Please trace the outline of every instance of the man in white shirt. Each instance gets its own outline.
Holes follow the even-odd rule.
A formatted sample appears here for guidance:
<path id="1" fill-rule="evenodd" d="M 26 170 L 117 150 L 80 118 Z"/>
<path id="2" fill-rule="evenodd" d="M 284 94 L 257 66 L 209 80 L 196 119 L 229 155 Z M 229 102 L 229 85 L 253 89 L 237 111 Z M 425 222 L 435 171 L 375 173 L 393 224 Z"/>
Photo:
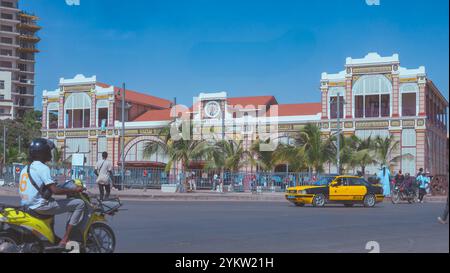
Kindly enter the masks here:
<path id="1" fill-rule="evenodd" d="M 107 152 L 103 152 L 102 155 L 102 159 L 98 161 L 96 165 L 96 169 L 98 176 L 96 181 L 99 187 L 100 196 L 100 200 L 109 199 L 111 188 L 111 182 L 112 172 L 113 166 L 111 161 L 107 160 L 108 154 Z M 106 194 L 105 196 L 105 192 L 106 190 Z"/>
<path id="2" fill-rule="evenodd" d="M 44 215 L 51 215 L 62 214 L 67 212 L 71 213 L 69 219 L 65 234 L 60 242 L 60 246 L 63 247 L 67 244 L 72 228 L 81 222 L 84 213 L 85 205 L 84 201 L 77 199 L 72 199 L 56 200 L 50 197 L 52 194 L 57 195 L 67 195 L 74 194 L 84 191 L 80 186 L 75 189 L 63 189 L 58 187 L 55 181 L 51 178 L 50 169 L 45 163 L 52 161 L 52 150 L 56 148 L 53 142 L 43 139 L 34 139 L 30 145 L 29 150 L 29 156 L 32 163 L 23 169 L 20 175 L 19 194 L 21 198 L 21 204 L 29 209 L 34 211 L 39 214 Z"/>

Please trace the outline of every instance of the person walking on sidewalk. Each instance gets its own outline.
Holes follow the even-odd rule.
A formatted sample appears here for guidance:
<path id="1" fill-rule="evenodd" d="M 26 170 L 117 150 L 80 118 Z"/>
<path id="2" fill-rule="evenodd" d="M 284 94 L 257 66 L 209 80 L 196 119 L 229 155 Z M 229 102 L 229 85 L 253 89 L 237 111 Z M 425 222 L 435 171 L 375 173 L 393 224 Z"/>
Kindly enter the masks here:
<path id="1" fill-rule="evenodd" d="M 213 181 L 213 183 L 211 191 L 214 192 L 218 189 L 216 189 L 218 182 L 219 178 L 218 174 L 214 174 L 213 179 L 212 183 Z"/>
<path id="2" fill-rule="evenodd" d="M 417 182 L 419 186 L 419 202 L 422 203 L 423 203 L 423 199 L 427 192 L 426 190 L 430 182 L 430 180 L 423 171 L 423 169 L 421 168 L 416 179 Z"/>
<path id="3" fill-rule="evenodd" d="M 217 192 L 219 193 L 223 193 L 224 191 L 223 192 L 224 183 L 223 178 L 219 178 L 218 181 Z"/>
<path id="4" fill-rule="evenodd" d="M 189 189 L 191 192 L 196 191 L 196 185 L 195 172 L 192 172 L 189 177 Z"/>
<path id="5" fill-rule="evenodd" d="M 97 162 L 95 170 L 96 171 L 97 179 L 96 181 L 99 187 L 100 196 L 100 200 L 109 199 L 111 188 L 112 166 L 113 168 L 111 161 L 107 159 L 108 155 L 108 153 L 103 151 L 102 155 L 102 159 Z M 105 192 L 106 190 L 106 194 L 105 196 Z"/>

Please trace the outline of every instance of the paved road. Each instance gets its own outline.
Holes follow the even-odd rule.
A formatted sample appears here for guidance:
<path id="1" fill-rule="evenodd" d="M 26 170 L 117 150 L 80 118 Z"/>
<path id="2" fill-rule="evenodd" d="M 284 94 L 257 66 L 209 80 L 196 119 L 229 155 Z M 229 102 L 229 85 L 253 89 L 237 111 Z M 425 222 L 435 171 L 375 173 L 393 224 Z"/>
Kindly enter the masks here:
<path id="1" fill-rule="evenodd" d="M 232 252 L 333 252 L 367 252 L 364 247 L 368 241 L 378 241 L 382 252 L 449 252 L 449 227 L 437 223 L 436 218 L 442 211 L 444 205 L 439 203 L 416 204 L 412 205 L 404 204 L 395 205 L 384 203 L 370 209 L 360 207 L 348 208 L 337 206 L 322 208 L 314 208 L 310 207 L 300 208 L 281 202 L 157 202 L 126 201 L 124 207 L 128 211 L 123 211 L 110 221 L 117 234 L 117 252 L 183 252 L 211 252 L 215 253 Z M 17 199 L 0 197 L 0 202 L 14 204 Z M 63 217 L 58 217 L 57 230 L 61 233 Z"/>

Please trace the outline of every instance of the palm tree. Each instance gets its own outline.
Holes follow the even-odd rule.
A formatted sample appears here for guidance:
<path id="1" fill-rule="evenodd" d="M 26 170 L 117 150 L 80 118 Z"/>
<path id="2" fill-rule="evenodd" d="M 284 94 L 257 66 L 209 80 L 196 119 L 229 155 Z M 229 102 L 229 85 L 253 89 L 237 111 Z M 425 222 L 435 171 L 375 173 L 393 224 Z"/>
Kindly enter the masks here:
<path id="1" fill-rule="evenodd" d="M 296 172 L 300 172 L 304 171 L 308 169 L 306 156 L 304 146 L 284 144 L 279 144 L 273 155 L 274 165 L 283 164 L 288 164 L 291 171 Z"/>
<path id="2" fill-rule="evenodd" d="M 248 163 L 251 156 L 250 152 L 244 149 L 242 141 L 228 140 L 223 140 L 219 141 L 210 141 L 209 146 L 205 147 L 203 157 L 206 158 L 206 164 L 204 167 L 205 170 L 212 170 L 220 172 L 220 176 L 223 182 L 225 180 L 225 171 L 233 172 L 237 172 Z M 231 186 L 234 184 L 232 182 Z"/>
<path id="3" fill-rule="evenodd" d="M 377 162 L 374 155 L 375 145 L 374 141 L 372 140 L 371 136 L 365 139 L 361 139 L 355 136 L 354 138 L 355 140 L 355 149 L 352 156 L 351 161 L 351 165 L 353 166 L 357 166 L 361 167 L 361 172 L 363 176 L 365 175 L 365 171 L 367 166 L 372 165 L 377 163 Z"/>
<path id="4" fill-rule="evenodd" d="M 271 140 L 269 139 L 263 141 L 259 139 L 257 139 L 257 140 L 253 142 L 250 148 L 250 152 L 251 156 L 250 155 L 249 161 L 252 166 L 256 166 L 259 170 L 268 171 L 272 171 L 274 167 L 275 163 L 273 159 L 275 159 L 273 157 L 274 151 L 266 150 L 261 149 L 261 145 L 265 144 L 269 144 Z"/>
<path id="5" fill-rule="evenodd" d="M 340 168 L 339 173 L 344 173 L 345 170 L 354 167 L 354 163 L 352 159 L 356 150 L 358 139 L 357 137 L 353 135 L 349 136 L 345 136 L 341 134 L 340 137 L 340 145 L 339 149 L 340 161 Z M 332 153 L 332 162 L 337 164 L 337 148 L 338 150 L 337 143 L 337 136 L 331 137 L 332 147 L 333 152 Z"/>
<path id="6" fill-rule="evenodd" d="M 246 165 L 251 154 L 244 149 L 242 141 L 227 140 L 223 140 L 215 143 L 210 146 L 209 153 L 209 158 L 207 168 L 214 169 L 218 169 L 222 168 L 229 171 L 236 172 Z"/>
<path id="7" fill-rule="evenodd" d="M 379 136 L 378 135 L 375 139 L 375 150 L 377 162 L 382 166 L 391 167 L 392 163 L 396 162 L 401 159 L 401 154 L 400 156 L 392 157 L 393 153 L 398 150 L 400 142 L 396 140 L 395 139 L 393 135 L 390 135 L 390 136 L 383 138 Z"/>
<path id="8" fill-rule="evenodd" d="M 63 157 L 64 156 L 64 152 L 67 147 L 65 145 L 58 149 L 55 149 L 54 152 L 53 157 L 53 161 L 52 163 L 54 167 L 60 167 L 66 163 Z"/>
<path id="9" fill-rule="evenodd" d="M 361 172 L 363 176 L 365 175 L 365 171 L 367 166 L 372 165 L 377 163 L 377 162 L 374 157 L 372 151 L 368 149 L 364 149 L 364 150 L 357 151 L 353 154 L 352 161 L 352 165 L 361 167 Z"/>
<path id="10" fill-rule="evenodd" d="M 316 172 L 323 172 L 323 164 L 326 162 L 332 161 L 333 147 L 332 142 L 332 138 L 322 139 L 321 131 L 319 127 L 313 124 L 308 124 L 300 131 L 299 140 L 299 145 L 304 146 L 305 155 L 307 160 L 307 165 L 311 168 Z"/>
<path id="11" fill-rule="evenodd" d="M 28 159 L 27 154 L 23 152 L 19 152 L 18 148 L 13 146 L 6 149 L 6 164 L 10 164 L 17 163 L 26 164 Z M 0 156 L 2 163 L 4 159 L 2 155 L 1 158 Z"/>
<path id="12" fill-rule="evenodd" d="M 162 150 L 168 155 L 168 163 L 166 164 L 165 171 L 169 173 L 174 164 L 181 163 L 182 169 L 182 174 L 189 169 L 193 162 L 205 159 L 206 155 L 211 152 L 211 145 L 209 142 L 202 140 L 193 140 L 192 138 L 186 139 L 182 138 L 178 139 L 172 139 L 170 132 L 173 123 L 170 125 L 162 129 L 159 135 L 163 138 L 163 142 L 149 142 L 145 144 L 143 152 L 145 157 L 149 157 Z M 192 126 L 191 131 L 192 133 Z"/>

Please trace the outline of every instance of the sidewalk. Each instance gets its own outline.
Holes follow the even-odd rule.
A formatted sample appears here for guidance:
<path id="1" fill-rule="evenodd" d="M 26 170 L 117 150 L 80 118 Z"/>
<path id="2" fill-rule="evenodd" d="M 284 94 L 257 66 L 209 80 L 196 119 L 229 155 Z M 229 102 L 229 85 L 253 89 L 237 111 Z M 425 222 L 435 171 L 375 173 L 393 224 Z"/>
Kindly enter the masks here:
<path id="1" fill-rule="evenodd" d="M 284 193 L 271 193 L 253 194 L 249 192 L 241 193 L 228 192 L 224 193 L 212 192 L 208 190 L 201 190 L 189 193 L 165 193 L 160 190 L 149 189 L 145 191 L 144 190 L 140 190 L 128 189 L 130 190 L 120 191 L 114 190 L 111 194 L 112 196 L 116 195 L 122 199 L 128 199 L 152 201 L 285 201 L 284 197 Z M 98 195 L 98 189 L 91 189 L 90 193 Z"/>
<path id="2" fill-rule="evenodd" d="M 117 196 L 124 200 L 160 201 L 259 201 L 282 202 L 286 202 L 284 194 L 279 192 L 275 193 L 265 192 L 261 194 L 253 194 L 249 192 L 241 193 L 228 192 L 226 193 L 220 193 L 202 190 L 191 193 L 165 193 L 160 190 L 150 189 L 146 190 L 138 189 L 128 189 L 124 191 L 120 191 L 113 189 L 110 196 Z M 17 188 L 7 187 L 0 187 L 0 196 L 18 196 Z M 424 202 L 432 202 L 445 203 L 447 196 L 431 196 L 429 195 L 424 198 Z M 98 195 L 99 193 L 97 188 L 90 188 L 88 192 L 92 195 Z M 390 202 L 390 198 L 385 198 L 385 202 Z"/>
<path id="3" fill-rule="evenodd" d="M 201 190 L 190 193 L 165 193 L 160 190 L 152 189 L 143 190 L 141 189 L 128 189 L 124 191 L 119 191 L 114 188 L 111 192 L 111 196 L 113 197 L 117 196 L 124 200 L 160 201 L 285 201 L 284 197 L 284 193 L 271 193 L 253 194 L 249 192 L 243 193 L 236 193 L 232 192 L 222 193 L 212 192 L 208 190 Z M 9 187 L 0 187 L 0 196 L 18 196 L 17 189 Z M 99 192 L 97 188 L 89 188 L 88 191 L 90 195 L 99 195 Z"/>

